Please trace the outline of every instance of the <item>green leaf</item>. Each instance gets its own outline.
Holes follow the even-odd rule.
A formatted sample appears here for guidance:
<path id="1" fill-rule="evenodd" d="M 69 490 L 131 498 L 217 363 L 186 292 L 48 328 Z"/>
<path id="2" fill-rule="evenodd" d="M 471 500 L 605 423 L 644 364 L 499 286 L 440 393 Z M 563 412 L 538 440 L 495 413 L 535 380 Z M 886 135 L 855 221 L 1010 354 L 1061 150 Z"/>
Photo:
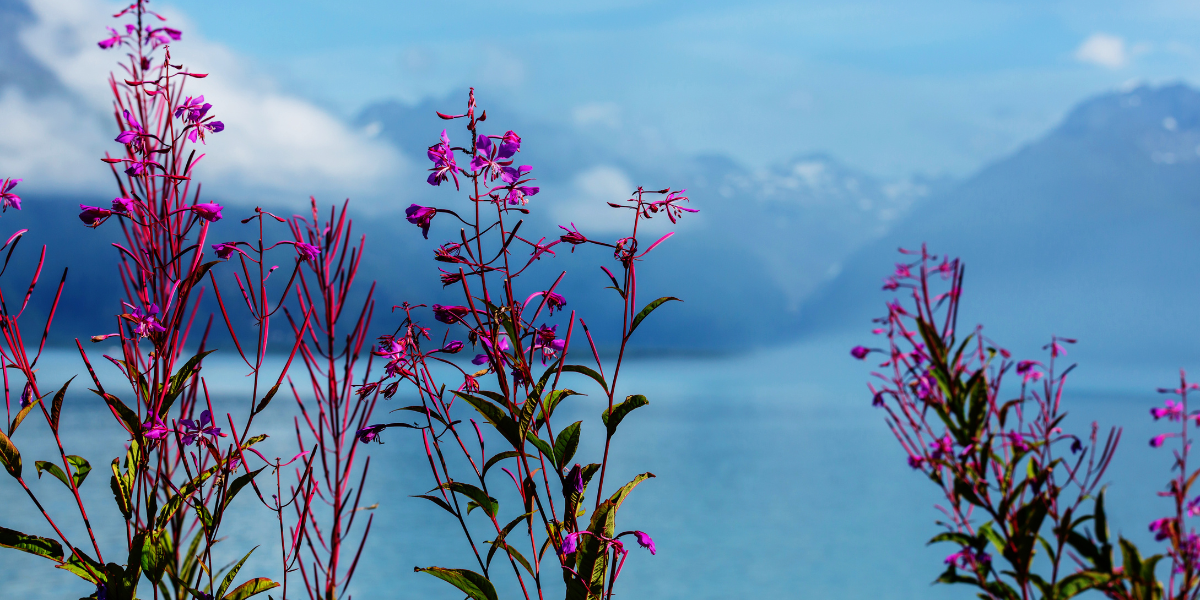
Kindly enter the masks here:
<path id="1" fill-rule="evenodd" d="M 73 375 L 56 394 L 52 401 L 51 412 L 51 424 L 53 431 L 58 432 L 62 404 L 68 387 L 75 377 Z"/>
<path id="2" fill-rule="evenodd" d="M 462 482 L 452 481 L 443 484 L 441 487 L 445 488 L 457 493 L 463 494 L 475 502 L 487 513 L 489 517 L 494 517 L 499 504 L 495 499 L 490 497 L 478 487 Z"/>
<path id="3" fill-rule="evenodd" d="M 635 409 L 650 404 L 644 395 L 629 395 L 625 401 L 613 406 L 611 409 L 606 409 L 602 414 L 602 419 L 608 430 L 608 436 L 611 437 L 615 432 L 618 426 L 629 413 Z"/>
<path id="4" fill-rule="evenodd" d="M 8 436 L 0 431 L 0 462 L 12 477 L 16 478 L 20 478 L 22 473 L 22 464 L 21 457 L 19 452 Z"/>
<path id="5" fill-rule="evenodd" d="M 1057 583 L 1057 593 L 1056 597 L 1062 600 L 1066 600 L 1075 596 L 1083 592 L 1108 582 L 1110 578 L 1106 575 L 1090 571 L 1082 571 L 1068 576 Z"/>
<path id="6" fill-rule="evenodd" d="M 141 436 L 142 432 L 141 422 L 135 412 L 130 409 L 119 399 L 111 394 L 106 393 L 95 390 L 91 390 L 103 398 L 113 412 L 119 419 L 126 430 L 136 438 Z"/>
<path id="7" fill-rule="evenodd" d="M 545 397 L 542 409 L 535 423 L 535 429 L 540 429 L 546 422 L 553 413 L 556 408 L 565 398 L 575 395 L 585 396 L 570 389 L 562 389 L 552 391 Z"/>
<path id="8" fill-rule="evenodd" d="M 28 405 L 21 409 L 11 423 L 8 432 L 8 436 L 12 437 L 19 426 L 26 417 L 42 400 L 42 398 L 36 398 Z"/>
<path id="9" fill-rule="evenodd" d="M 453 585 L 473 600 L 499 600 L 494 587 L 488 579 L 470 570 L 464 569 L 449 569 L 438 567 L 421 568 L 416 566 L 414 572 L 424 572 L 439 578 Z"/>
<path id="10" fill-rule="evenodd" d="M 0 527 L 0 547 L 10 548 L 50 559 L 57 562 L 63 560 L 63 551 L 60 543 L 55 540 L 26 534 L 6 528 Z"/>
<path id="11" fill-rule="evenodd" d="M 282 382 L 282 380 L 273 386 L 264 396 L 254 410 L 254 414 L 261 413 L 267 406 L 277 392 Z"/>
<path id="12" fill-rule="evenodd" d="M 200 369 L 200 363 L 204 357 L 216 351 L 215 349 L 199 353 L 190 358 L 170 379 L 167 393 L 157 412 L 161 418 L 165 418 L 170 408 L 183 390 L 188 380 L 192 378 Z"/>
<path id="13" fill-rule="evenodd" d="M 99 584 L 105 582 L 107 578 L 104 567 L 76 548 L 70 557 L 65 563 L 54 566 L 75 574 L 85 580 L 94 584 Z M 90 572 L 87 566 L 91 567 Z"/>
<path id="14" fill-rule="evenodd" d="M 481 398 L 460 392 L 454 390 L 454 394 L 462 398 L 470 404 L 499 432 L 511 443 L 514 448 L 519 448 L 523 447 L 517 424 L 497 406 Z"/>
<path id="15" fill-rule="evenodd" d="M 633 319 L 628 333 L 626 334 L 626 338 L 630 337 L 639 324 L 652 312 L 661 305 L 669 301 L 682 301 L 674 297 L 662 297 L 651 302 L 642 309 Z"/>
<path id="16" fill-rule="evenodd" d="M 490 543 L 493 547 L 489 550 L 485 564 L 489 567 L 492 561 L 494 555 L 499 546 L 505 544 L 505 540 L 507 536 L 514 528 L 528 517 L 535 513 L 529 512 L 514 519 L 504 527 L 493 541 L 484 543 Z"/>
<path id="17" fill-rule="evenodd" d="M 35 467 L 38 474 L 38 478 L 40 479 L 43 472 L 48 472 L 57 478 L 69 488 L 70 484 L 64 471 L 56 465 L 48 461 L 35 461 Z"/>
<path id="18" fill-rule="evenodd" d="M 443 499 L 432 495 L 415 495 L 414 497 L 430 500 L 456 517 L 458 517 L 458 513 Z"/>
<path id="19" fill-rule="evenodd" d="M 224 596 L 223 595 L 222 600 L 243 600 L 258 594 L 275 588 L 281 585 L 269 579 L 260 577 L 248 581 L 242 584 Z"/>
<path id="20" fill-rule="evenodd" d="M 576 372 L 588 376 L 598 383 L 603 389 L 606 394 L 609 392 L 607 383 L 601 375 L 594 370 L 588 367 L 580 365 L 565 365 L 561 369 L 566 372 Z"/>
<path id="21" fill-rule="evenodd" d="M 237 574 L 253 552 L 257 549 L 257 545 L 249 551 L 225 576 L 216 593 L 214 596 L 218 598 L 223 598 L 226 591 L 233 582 Z"/>
<path id="22" fill-rule="evenodd" d="M 581 421 L 577 421 L 563 429 L 557 436 L 554 447 L 555 465 L 560 470 L 570 463 L 578 447 L 580 436 Z"/>
<path id="23" fill-rule="evenodd" d="M 577 553 L 577 572 L 583 577 L 586 584 L 573 577 L 569 578 L 567 586 L 567 600 L 579 600 L 596 597 L 602 592 L 608 563 L 608 554 L 605 546 L 599 542 L 596 536 L 589 535 L 581 537 Z M 606 538 L 612 538 L 615 534 L 615 524 L 616 514 L 623 501 L 634 488 L 644 480 L 655 476 L 651 473 L 644 473 L 636 477 L 599 505 L 593 513 L 588 531 Z"/>
<path id="24" fill-rule="evenodd" d="M 953 542 L 961 545 L 965 547 L 971 547 L 974 542 L 974 538 L 964 533 L 958 532 L 943 532 L 932 538 L 926 545 L 930 545 L 941 542 Z"/>
<path id="25" fill-rule="evenodd" d="M 500 461 L 506 459 L 520 457 L 519 453 L 515 451 L 505 451 L 496 454 L 487 460 L 482 470 L 482 474 L 486 475 L 490 468 Z"/>
<path id="26" fill-rule="evenodd" d="M 527 440 L 532 444 L 545 456 L 549 459 L 552 465 L 557 465 L 554 449 L 545 441 L 539 438 L 531 433 L 532 434 L 527 435 Z"/>
<path id="27" fill-rule="evenodd" d="M 142 568 L 149 580 L 157 585 L 161 580 L 169 562 L 174 559 L 171 538 L 168 532 L 164 530 L 154 530 L 145 535 L 140 559 Z"/>
<path id="28" fill-rule="evenodd" d="M 73 470 L 72 476 L 76 487 L 80 486 L 92 469 L 88 461 L 77 455 L 68 455 L 66 458 L 68 463 L 72 464 Z"/>

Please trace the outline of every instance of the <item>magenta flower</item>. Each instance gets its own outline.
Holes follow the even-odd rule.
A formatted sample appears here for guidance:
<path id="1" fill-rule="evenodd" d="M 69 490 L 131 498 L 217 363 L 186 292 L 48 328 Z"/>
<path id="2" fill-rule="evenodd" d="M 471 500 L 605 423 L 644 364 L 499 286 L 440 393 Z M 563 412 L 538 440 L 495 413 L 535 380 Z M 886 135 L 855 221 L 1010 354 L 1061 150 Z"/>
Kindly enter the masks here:
<path id="1" fill-rule="evenodd" d="M 884 281 L 883 290 L 890 291 L 898 289 L 900 286 L 899 282 L 893 277 L 888 276 Z"/>
<path id="2" fill-rule="evenodd" d="M 135 206 L 135 201 L 129 198 L 114 198 L 112 202 L 112 212 L 119 214 L 128 215 L 132 213 Z"/>
<path id="3" fill-rule="evenodd" d="M 5 211 L 10 206 L 17 210 L 21 210 L 21 198 L 14 193 L 11 192 L 22 179 L 4 179 L 0 184 L 0 207 Z"/>
<path id="4" fill-rule="evenodd" d="M 568 497 L 572 494 L 579 493 L 583 493 L 584 489 L 584 485 L 582 471 L 580 464 L 576 463 L 568 473 L 564 480 L 563 487 L 564 496 Z"/>
<path id="5" fill-rule="evenodd" d="M 98 46 L 102 49 L 109 49 L 118 44 L 122 41 L 122 36 L 117 30 L 111 27 L 106 27 L 110 34 L 110 37 L 99 41 Z"/>
<path id="6" fill-rule="evenodd" d="M 212 105 L 204 102 L 204 98 L 202 95 L 197 97 L 186 97 L 183 103 L 178 106 L 174 112 L 174 117 L 177 118 L 183 117 L 185 121 L 195 124 L 202 120 Z"/>
<path id="7" fill-rule="evenodd" d="M 1014 450 L 1022 452 L 1026 452 L 1030 450 L 1030 447 L 1021 433 L 1017 432 L 1010 432 L 1006 434 Z"/>
<path id="8" fill-rule="evenodd" d="M 221 212 L 223 207 L 214 203 L 202 203 L 193 205 L 189 208 L 196 216 L 209 222 L 214 222 L 220 220 L 222 216 Z"/>
<path id="9" fill-rule="evenodd" d="M 113 213 L 109 210 L 80 204 L 81 213 L 79 215 L 80 220 L 90 227 L 96 227 Z"/>
<path id="10" fill-rule="evenodd" d="M 226 434 L 221 433 L 220 428 L 214 427 L 210 412 L 206 410 L 201 413 L 201 417 L 198 422 L 190 419 L 182 419 L 178 422 L 185 430 L 182 441 L 185 445 L 190 445 L 203 436 L 208 435 L 215 442 L 218 437 L 226 437 Z"/>
<path id="11" fill-rule="evenodd" d="M 555 310 L 561 310 L 567 303 L 564 297 L 558 293 L 547 291 L 545 294 L 545 298 L 548 310 L 552 316 Z"/>
<path id="12" fill-rule="evenodd" d="M 213 244 L 212 248 L 216 254 L 220 259 L 228 259 L 231 255 L 233 253 L 237 251 L 236 242 L 230 242 L 228 243 L 223 243 Z"/>
<path id="13" fill-rule="evenodd" d="M 458 283 L 463 279 L 463 275 L 458 272 L 449 272 L 439 269 L 441 273 L 440 277 L 443 287 L 446 287 Z"/>
<path id="14" fill-rule="evenodd" d="M 405 210 L 407 221 L 420 227 L 424 238 L 428 240 L 428 232 L 432 219 L 437 214 L 437 209 L 429 207 L 425 207 L 415 204 L 413 204 Z"/>
<path id="15" fill-rule="evenodd" d="M 23 409 L 33 404 L 33 389 L 31 385 L 27 383 L 22 392 L 20 399 L 20 407 Z"/>
<path id="16" fill-rule="evenodd" d="M 507 183 L 512 184 L 518 183 L 532 168 L 530 165 L 523 165 L 518 167 L 504 167 L 501 172 L 500 178 Z"/>
<path id="17" fill-rule="evenodd" d="M 311 244 L 296 242 L 294 246 L 300 258 L 307 261 L 314 261 L 319 257 L 320 249 L 316 246 Z"/>
<path id="18" fill-rule="evenodd" d="M 377 441 L 381 444 L 383 443 L 379 434 L 387 426 L 380 424 L 370 425 L 357 430 L 356 437 L 360 443 L 367 443 Z"/>
<path id="19" fill-rule="evenodd" d="M 472 364 L 479 366 L 488 363 L 489 359 L 486 354 L 478 354 L 471 360 Z"/>
<path id="20" fill-rule="evenodd" d="M 444 129 L 441 136 L 441 142 L 430 147 L 427 153 L 428 157 L 435 165 L 430 169 L 431 173 L 427 180 L 430 185 L 438 186 L 453 176 L 457 190 L 458 184 L 455 159 L 449 141 L 447 133 Z"/>
<path id="21" fill-rule="evenodd" d="M 1168 518 L 1161 518 L 1150 523 L 1149 527 L 1149 531 L 1154 532 L 1156 541 L 1161 541 L 1169 539 L 1173 524 L 1172 519 Z"/>
<path id="22" fill-rule="evenodd" d="M 568 233 L 561 236 L 559 241 L 574 245 L 584 244 L 588 242 L 587 238 L 577 230 L 574 223 L 571 223 L 571 230 L 563 226 L 558 226 Z"/>
<path id="23" fill-rule="evenodd" d="M 574 553 L 578 546 L 578 539 L 582 534 L 579 532 L 573 532 L 563 537 L 562 552 L 565 555 Z"/>
<path id="24" fill-rule="evenodd" d="M 498 157 L 493 155 L 493 151 L 495 147 L 489 137 L 485 135 L 481 135 L 477 137 L 476 146 L 476 153 L 470 164 L 470 168 L 475 171 L 480 171 L 481 174 L 486 175 L 490 174 L 490 179 L 494 179 L 498 178 L 503 165 L 498 161 Z"/>
<path id="25" fill-rule="evenodd" d="M 644 532 L 640 531 L 634 531 L 634 534 L 640 546 L 649 550 L 653 556 L 656 552 L 654 542 L 650 536 Z"/>
<path id="26" fill-rule="evenodd" d="M 1189 501 L 1186 508 L 1188 516 L 1195 516 L 1200 515 L 1200 496 L 1198 496 Z"/>
<path id="27" fill-rule="evenodd" d="M 460 252 L 461 244 L 447 242 L 435 250 L 435 260 L 442 262 L 453 263 L 467 263 L 468 261 L 460 256 Z"/>
<path id="28" fill-rule="evenodd" d="M 143 433 L 146 438 L 158 440 L 166 438 L 170 430 L 157 414 L 151 412 L 151 420 L 143 424 Z"/>
<path id="29" fill-rule="evenodd" d="M 464 316 L 470 312 L 468 308 L 463 306 L 446 306 L 434 304 L 431 309 L 434 311 L 435 319 L 443 323 L 452 324 L 461 320 Z"/>
<path id="30" fill-rule="evenodd" d="M 506 199 L 509 205 L 526 205 L 528 202 L 528 197 L 538 194 L 541 188 L 535 186 L 520 186 L 511 188 Z"/>
<path id="31" fill-rule="evenodd" d="M 446 353 L 455 354 L 459 352 L 463 349 L 464 345 L 461 341 L 453 340 L 444 345 L 441 349 L 441 351 Z"/>
<path id="32" fill-rule="evenodd" d="M 1182 402 L 1177 402 L 1173 400 L 1167 400 L 1165 404 L 1165 408 L 1154 408 L 1150 411 L 1155 420 L 1165 417 L 1174 422 L 1180 421 L 1183 417 L 1183 406 Z"/>
<path id="33" fill-rule="evenodd" d="M 520 150 L 521 138 L 514 131 L 510 130 L 502 136 L 500 147 L 497 156 L 502 159 L 511 158 L 514 154 Z"/>
<path id="34" fill-rule="evenodd" d="M 1037 382 L 1043 375 L 1040 371 L 1034 369 L 1033 367 L 1042 364 L 1036 361 L 1027 360 L 1018 362 L 1016 369 L 1016 373 L 1023 376 L 1023 383 L 1027 383 L 1031 381 Z"/>
<path id="35" fill-rule="evenodd" d="M 920 457 L 910 454 L 907 459 L 909 466 L 913 469 L 917 469 L 921 467 L 924 462 L 924 458 Z"/>
<path id="36" fill-rule="evenodd" d="M 134 333 L 141 337 L 147 337 L 156 333 L 162 333 L 167 330 L 158 322 L 159 308 L 156 304 L 151 303 L 144 315 L 139 308 L 134 307 L 132 311 L 127 317 L 134 325 Z"/>
<path id="37" fill-rule="evenodd" d="M 860 360 L 864 360 L 868 354 L 869 354 L 870 350 L 863 346 L 855 346 L 850 352 L 853 357 Z"/>
<path id="38" fill-rule="evenodd" d="M 188 134 L 188 139 L 193 142 L 196 142 L 198 138 L 202 143 L 205 143 L 205 132 L 214 133 L 218 133 L 224 131 L 224 126 L 223 122 L 214 120 L 195 125 Z"/>
<path id="39" fill-rule="evenodd" d="M 1157 448 L 1162 446 L 1165 442 L 1167 438 L 1172 437 L 1172 434 L 1161 434 L 1152 438 L 1149 443 L 1151 447 Z"/>
<path id="40" fill-rule="evenodd" d="M 948 432 L 940 439 L 930 443 L 931 453 L 931 458 L 935 460 L 941 459 L 945 456 L 950 456 L 953 452 L 954 443 Z"/>

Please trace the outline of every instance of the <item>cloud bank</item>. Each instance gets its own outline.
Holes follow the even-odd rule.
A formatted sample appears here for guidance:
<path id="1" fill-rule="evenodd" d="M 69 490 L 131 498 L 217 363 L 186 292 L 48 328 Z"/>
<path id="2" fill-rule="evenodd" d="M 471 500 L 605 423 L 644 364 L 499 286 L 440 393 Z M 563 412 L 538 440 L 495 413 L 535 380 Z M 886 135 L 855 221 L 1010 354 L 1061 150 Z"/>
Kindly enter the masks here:
<path id="1" fill-rule="evenodd" d="M 209 138 L 199 176 L 209 190 L 230 202 L 303 201 L 311 194 L 342 196 L 379 196 L 411 168 L 392 146 L 352 127 L 322 108 L 274 87 L 269 75 L 257 71 L 228 49 L 197 36 L 185 16 L 166 11 L 171 25 L 184 31 L 184 38 L 172 47 L 172 59 L 194 71 L 211 73 L 207 79 L 195 80 L 189 92 L 203 94 L 227 129 Z M 121 51 L 102 51 L 96 46 L 120 5 L 82 0 L 31 0 L 28 7 L 34 19 L 17 34 L 27 54 L 59 80 L 66 92 L 36 98 L 11 85 L 0 92 L 0 174 L 25 178 L 28 190 L 79 192 L 100 191 L 111 176 L 99 158 L 104 152 L 117 150 L 107 73 L 116 70 Z"/>
<path id="2" fill-rule="evenodd" d="M 1082 62 L 1099 66 L 1110 69 L 1119 69 L 1126 66 L 1130 59 L 1130 54 L 1124 39 L 1118 36 L 1098 32 L 1091 35 L 1077 48 L 1074 55 L 1076 59 Z"/>

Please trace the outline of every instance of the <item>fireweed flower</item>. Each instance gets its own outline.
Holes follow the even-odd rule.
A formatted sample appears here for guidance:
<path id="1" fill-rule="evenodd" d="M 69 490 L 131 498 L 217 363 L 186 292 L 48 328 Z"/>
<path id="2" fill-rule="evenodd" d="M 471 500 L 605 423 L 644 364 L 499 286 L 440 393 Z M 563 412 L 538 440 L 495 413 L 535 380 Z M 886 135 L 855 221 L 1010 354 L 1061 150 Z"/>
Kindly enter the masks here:
<path id="1" fill-rule="evenodd" d="M 144 315 L 140 308 L 134 307 L 131 313 L 129 313 L 127 318 L 134 323 L 134 333 L 140 337 L 147 337 L 153 334 L 166 332 L 166 328 L 161 325 L 158 321 L 159 310 L 158 305 L 151 303 Z"/>
<path id="2" fill-rule="evenodd" d="M 1154 532 L 1156 541 L 1162 541 L 1169 538 L 1174 524 L 1172 519 L 1168 518 L 1161 518 L 1150 523 L 1149 527 L 1149 531 Z"/>
<path id="3" fill-rule="evenodd" d="M 144 436 L 151 439 L 160 440 L 165 438 L 171 431 L 156 413 L 151 412 L 151 419 L 142 425 Z"/>
<path id="4" fill-rule="evenodd" d="M 1182 402 L 1177 402 L 1173 400 L 1167 400 L 1165 404 L 1165 408 L 1154 408 L 1150 411 L 1155 420 L 1165 417 L 1174 422 L 1180 421 L 1183 417 L 1183 406 Z"/>
<path id="5" fill-rule="evenodd" d="M 122 42 L 122 36 L 117 30 L 111 27 L 106 27 L 110 35 L 111 36 L 99 41 L 98 46 L 102 49 L 109 49 Z"/>
<path id="6" fill-rule="evenodd" d="M 526 205 L 528 202 L 528 197 L 539 193 L 541 187 L 535 186 L 519 186 L 511 188 L 506 198 L 509 205 Z"/>
<path id="7" fill-rule="evenodd" d="M 1172 437 L 1172 434 L 1161 434 L 1152 438 L 1149 443 L 1151 447 L 1157 448 L 1162 446 L 1169 437 Z"/>
<path id="8" fill-rule="evenodd" d="M 940 439 L 930 443 L 931 455 L 931 459 L 938 460 L 946 456 L 952 455 L 954 444 L 952 439 L 948 433 Z"/>
<path id="9" fill-rule="evenodd" d="M 476 146 L 476 153 L 470 164 L 471 170 L 478 171 L 485 175 L 489 175 L 491 180 L 497 179 L 503 166 L 499 161 L 507 157 L 502 157 L 498 155 L 492 155 L 495 148 L 490 138 L 484 134 L 477 137 Z"/>
<path id="10" fill-rule="evenodd" d="M 228 243 L 223 243 L 213 244 L 212 247 L 218 258 L 223 259 L 228 259 L 230 255 L 236 251 L 236 242 L 232 242 Z"/>
<path id="11" fill-rule="evenodd" d="M 650 536 L 644 532 L 640 531 L 634 531 L 634 534 L 640 546 L 649 550 L 653 556 L 656 552 L 654 542 Z"/>
<path id="12" fill-rule="evenodd" d="M 909 454 L 907 461 L 909 465 L 912 469 L 917 469 L 921 467 L 924 462 L 924 458 L 915 455 Z"/>
<path id="13" fill-rule="evenodd" d="M 214 203 L 202 203 L 193 205 L 189 208 L 196 216 L 207 221 L 212 222 L 219 221 L 222 217 L 221 211 L 223 207 Z"/>
<path id="14" fill-rule="evenodd" d="M 1200 515 L 1200 496 L 1198 496 L 1189 501 L 1186 508 L 1188 516 L 1195 516 Z"/>
<path id="15" fill-rule="evenodd" d="M 887 277 L 884 281 L 883 290 L 888 291 L 892 291 L 898 289 L 900 286 L 899 282 L 893 277 Z"/>
<path id="16" fill-rule="evenodd" d="M 1035 370 L 1033 367 L 1041 364 L 1036 361 L 1026 360 L 1018 362 L 1016 369 L 1016 373 L 1023 376 L 1023 383 L 1029 383 L 1031 380 L 1035 382 L 1039 380 L 1044 375 L 1039 371 Z"/>
<path id="17" fill-rule="evenodd" d="M 500 178 L 507 183 L 511 184 L 515 184 L 523 178 L 532 168 L 530 165 L 522 165 L 518 167 L 504 167 L 501 172 Z"/>
<path id="18" fill-rule="evenodd" d="M 578 231 L 574 223 L 571 223 L 571 229 L 567 229 L 566 227 L 559 225 L 560 228 L 567 232 L 565 235 L 560 236 L 560 241 L 574 246 L 585 243 L 589 241 L 585 236 Z M 572 248 L 573 253 L 574 248 Z"/>
<path id="19" fill-rule="evenodd" d="M 430 185 L 439 186 L 441 182 L 448 181 L 448 176 L 453 178 L 458 189 L 457 170 L 453 151 L 450 146 L 449 139 L 445 129 L 441 136 L 441 142 L 428 148 L 427 157 L 434 163 L 427 181 Z"/>
<path id="20" fill-rule="evenodd" d="M 579 532 L 574 532 L 563 537 L 562 552 L 565 555 L 574 553 L 578 546 L 578 539 L 582 534 Z"/>
<path id="21" fill-rule="evenodd" d="M 12 191 L 22 179 L 5 179 L 0 182 L 0 210 L 6 211 L 7 207 L 12 207 L 17 210 L 21 210 L 21 198 L 14 193 Z"/>
<path id="22" fill-rule="evenodd" d="M 22 392 L 20 400 L 20 407 L 23 409 L 33 404 L 33 389 L 31 385 L 27 383 Z"/>
<path id="23" fill-rule="evenodd" d="M 1014 450 L 1022 452 L 1026 452 L 1030 450 L 1030 447 L 1021 433 L 1017 432 L 1009 432 L 1005 435 L 1009 438 L 1010 443 Z"/>
<path id="24" fill-rule="evenodd" d="M 226 434 L 221 433 L 220 428 L 214 427 L 210 412 L 206 410 L 201 413 L 201 417 L 199 421 L 194 421 L 190 419 L 182 419 L 178 422 L 185 429 L 185 433 L 182 438 L 184 445 L 190 445 L 203 436 L 208 434 L 214 441 L 219 437 L 226 437 Z"/>
<path id="25" fill-rule="evenodd" d="M 856 346 L 850 352 L 853 357 L 860 360 L 864 360 L 869 353 L 871 351 L 865 347 L 861 346 Z"/>
<path id="26" fill-rule="evenodd" d="M 432 219 L 437 214 L 437 208 L 425 207 L 416 204 L 412 204 L 405 212 L 408 222 L 416 225 L 421 228 L 424 239 L 428 239 L 428 232 Z"/>
<path id="27" fill-rule="evenodd" d="M 376 441 L 382 444 L 382 440 L 379 434 L 387 426 L 380 424 L 370 425 L 357 430 L 356 437 L 360 443 L 368 443 Z"/>
<path id="28" fill-rule="evenodd" d="M 555 310 L 561 310 L 567 303 L 564 297 L 558 293 L 547 291 L 545 294 L 545 299 L 550 315 L 553 315 Z"/>
<path id="29" fill-rule="evenodd" d="M 96 207 L 80 204 L 81 213 L 79 215 L 80 220 L 88 226 L 92 227 L 96 227 L 112 214 L 112 211 Z"/>
<path id="30" fill-rule="evenodd" d="M 178 106 L 174 112 L 174 118 L 182 118 L 186 121 L 193 124 L 197 123 L 203 119 L 212 105 L 204 102 L 204 95 L 196 97 L 186 97 L 183 103 Z"/>
<path id="31" fill-rule="evenodd" d="M 448 324 L 453 324 L 461 320 L 463 316 L 470 312 L 468 308 L 464 306 L 446 306 L 435 304 L 432 307 L 436 321 Z"/>
<path id="32" fill-rule="evenodd" d="M 443 287 L 446 287 L 458 283 L 463 279 L 463 275 L 458 272 L 449 272 L 439 269 L 441 273 L 440 277 Z"/>
<path id="33" fill-rule="evenodd" d="M 565 497 L 569 497 L 572 494 L 583 493 L 584 485 L 581 465 L 576 463 L 568 473 L 563 483 L 563 492 Z"/>
<path id="34" fill-rule="evenodd" d="M 127 215 L 132 214 L 135 204 L 134 200 L 127 198 L 114 198 L 112 202 L 112 212 L 118 214 Z"/>
<path id="35" fill-rule="evenodd" d="M 320 251 L 317 246 L 311 244 L 296 242 L 294 246 L 300 259 L 307 261 L 314 261 L 319 257 Z"/>
<path id="36" fill-rule="evenodd" d="M 460 256 L 461 244 L 447 242 L 435 250 L 435 260 L 442 262 L 453 263 L 467 263 L 468 261 Z"/>
<path id="37" fill-rule="evenodd" d="M 455 354 L 459 352 L 463 349 L 464 345 L 461 341 L 454 340 L 449 342 L 442 347 L 441 351 L 446 353 Z"/>

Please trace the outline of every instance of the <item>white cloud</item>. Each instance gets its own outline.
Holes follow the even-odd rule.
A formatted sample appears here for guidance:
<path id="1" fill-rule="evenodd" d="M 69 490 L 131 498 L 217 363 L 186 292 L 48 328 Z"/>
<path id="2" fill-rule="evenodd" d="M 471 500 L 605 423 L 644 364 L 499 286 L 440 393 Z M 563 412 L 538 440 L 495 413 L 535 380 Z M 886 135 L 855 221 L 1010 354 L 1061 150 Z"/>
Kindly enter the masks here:
<path id="1" fill-rule="evenodd" d="M 1096 65 L 1110 69 L 1120 69 L 1129 63 L 1130 53 L 1126 46 L 1125 40 L 1118 36 L 1098 32 L 1091 35 L 1077 48 L 1074 55 L 1076 59 L 1082 62 Z"/>
<path id="2" fill-rule="evenodd" d="M 196 35 L 184 16 L 167 12 L 171 25 L 184 31 L 184 38 L 173 47 L 172 62 L 183 62 L 189 70 L 211 74 L 205 79 L 188 81 L 188 93 L 203 94 L 227 129 L 209 137 L 198 177 L 220 196 L 233 201 L 242 196 L 247 202 L 301 200 L 311 193 L 337 196 L 371 194 L 384 190 L 408 169 L 404 159 L 389 145 L 347 125 L 318 106 L 274 88 L 269 77 L 245 66 L 246 61 L 219 44 L 208 42 Z M 105 150 L 114 151 L 111 98 L 107 74 L 118 70 L 119 51 L 100 51 L 96 45 L 119 6 L 80 0 L 30 0 L 36 22 L 19 33 L 26 50 L 59 78 L 74 98 L 31 101 L 14 92 L 0 97 L 0 127 L 8 134 L 15 129 L 24 135 L 0 141 L 0 169 L 28 180 L 45 178 L 49 187 L 77 190 L 109 177 L 106 166 L 97 159 Z M 54 157 L 49 163 L 21 155 Z"/>
<path id="3" fill-rule="evenodd" d="M 590 102 L 572 108 L 572 119 L 576 126 L 585 127 L 599 125 L 615 129 L 621 125 L 621 111 L 620 106 L 612 102 Z"/>

